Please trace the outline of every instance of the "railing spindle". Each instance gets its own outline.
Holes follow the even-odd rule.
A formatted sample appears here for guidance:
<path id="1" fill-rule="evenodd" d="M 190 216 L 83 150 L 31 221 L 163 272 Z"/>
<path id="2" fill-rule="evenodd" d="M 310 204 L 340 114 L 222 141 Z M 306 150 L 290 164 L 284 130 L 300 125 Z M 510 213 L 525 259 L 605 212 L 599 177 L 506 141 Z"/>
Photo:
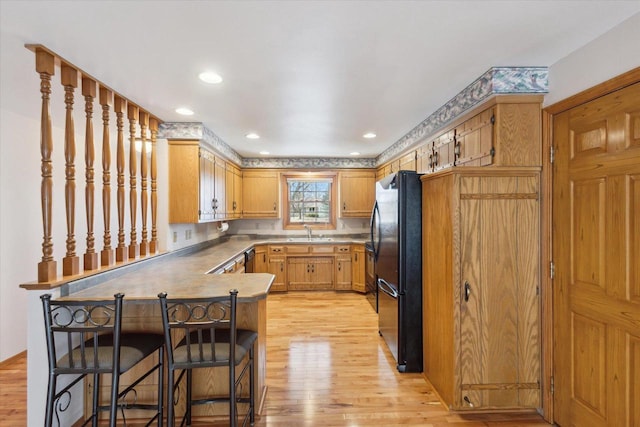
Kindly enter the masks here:
<path id="1" fill-rule="evenodd" d="M 150 170 L 151 178 L 151 222 L 152 220 L 151 230 L 150 253 L 154 254 L 154 253 L 158 252 L 157 229 L 157 163 L 156 144 L 158 129 L 158 121 L 151 117 L 150 122 L 151 148 L 151 172 Z"/>
<path id="2" fill-rule="evenodd" d="M 40 90 L 42 95 L 40 144 L 41 154 L 41 201 L 43 228 L 42 260 L 38 265 L 38 282 L 45 282 L 55 280 L 57 275 L 57 267 L 56 262 L 53 258 L 52 227 L 52 198 L 53 188 L 51 155 L 53 150 L 52 129 L 50 110 L 51 78 L 55 72 L 55 57 L 42 49 L 36 49 L 36 70 L 41 76 Z"/>
<path id="3" fill-rule="evenodd" d="M 75 68 L 63 63 L 61 66 L 61 82 L 64 87 L 65 91 L 66 119 L 65 124 L 65 144 L 64 148 L 65 160 L 65 203 L 67 230 L 66 247 L 66 254 L 63 260 L 63 276 L 75 275 L 79 273 L 79 258 L 76 253 L 75 224 L 75 197 L 76 193 L 75 170 L 75 158 L 76 154 L 75 137 L 75 131 L 73 115 L 74 91 L 78 84 L 78 72 Z"/>
<path id="4" fill-rule="evenodd" d="M 128 258 L 128 254 L 125 242 L 125 226 L 124 222 L 125 216 L 125 159 L 124 136 L 124 112 L 127 105 L 127 101 L 121 97 L 116 95 L 114 98 L 114 110 L 116 114 L 117 138 L 117 149 L 116 153 L 117 173 L 117 206 L 118 228 L 118 243 L 116 249 L 116 262 L 125 262 Z"/>
<path id="5" fill-rule="evenodd" d="M 130 177 L 130 218 L 131 222 L 130 227 L 130 232 L 129 259 L 136 259 L 139 253 L 139 247 L 137 243 L 136 218 L 137 210 L 137 192 L 136 187 L 137 183 L 136 152 L 135 142 L 136 124 L 139 112 L 138 106 L 128 103 L 128 113 L 130 136 L 130 161 L 129 165 Z"/>
<path id="6" fill-rule="evenodd" d="M 140 256 L 146 256 L 149 251 L 149 247 L 147 237 L 147 209 L 148 203 L 147 180 L 147 170 L 148 172 L 146 145 L 146 135 L 149 122 L 149 114 L 141 111 L 139 115 L 141 133 L 140 134 L 141 144 L 140 163 L 141 167 L 140 171 L 141 185 L 141 229 Z"/>
<path id="7" fill-rule="evenodd" d="M 111 246 L 111 235 L 110 231 L 111 211 L 111 173 L 110 175 L 111 161 L 110 130 L 109 129 L 110 107 L 113 103 L 113 92 L 101 86 L 100 89 L 100 103 L 102 107 L 103 132 L 102 151 L 102 166 L 103 170 L 102 179 L 103 183 L 102 194 L 103 219 L 104 227 L 103 242 L 104 246 L 101 252 L 101 266 L 111 266 L 114 262 L 114 251 Z"/>
<path id="8" fill-rule="evenodd" d="M 85 175 L 86 179 L 85 196 L 86 215 L 87 225 L 86 251 L 84 255 L 84 270 L 96 270 L 99 266 L 98 259 L 98 255 L 95 251 L 94 224 L 94 165 L 95 155 L 93 125 L 93 101 L 96 96 L 96 81 L 87 77 L 83 77 L 82 82 L 82 93 L 85 99 L 86 126 L 85 143 Z"/>

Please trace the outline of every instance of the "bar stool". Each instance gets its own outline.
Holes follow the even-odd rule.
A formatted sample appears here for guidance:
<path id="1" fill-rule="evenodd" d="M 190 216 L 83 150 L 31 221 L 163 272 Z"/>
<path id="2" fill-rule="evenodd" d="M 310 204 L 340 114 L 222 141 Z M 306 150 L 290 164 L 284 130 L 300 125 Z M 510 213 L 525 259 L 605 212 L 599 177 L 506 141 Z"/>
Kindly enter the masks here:
<path id="1" fill-rule="evenodd" d="M 45 427 L 52 426 L 54 415 L 60 425 L 59 414 L 69 407 L 71 396 L 70 389 L 88 375 L 93 375 L 92 415 L 84 421 L 84 426 L 91 420 L 93 427 L 98 425 L 98 412 L 109 410 L 109 426 L 116 427 L 118 408 L 123 409 L 137 408 L 156 411 L 153 416 L 146 425 L 150 425 L 156 420 L 158 426 L 162 426 L 163 406 L 163 382 L 164 338 L 162 334 L 144 333 L 121 333 L 123 294 L 116 294 L 113 301 L 63 301 L 53 300 L 50 294 L 41 295 L 43 305 L 48 356 L 49 376 L 45 420 Z M 155 371 L 158 375 L 158 389 L 157 402 L 153 404 L 122 403 L 117 402 L 132 391 L 135 395 L 135 387 Z M 158 363 L 138 378 L 129 386 L 119 392 L 120 375 L 124 373 L 155 352 L 158 352 Z M 111 374 L 111 390 L 109 405 L 100 406 L 100 374 Z M 73 375 L 71 382 L 60 390 L 56 391 L 59 375 Z M 66 354 L 58 358 L 58 350 L 64 350 Z M 70 401 L 59 401 L 63 396 Z"/>
<path id="2" fill-rule="evenodd" d="M 252 425 L 255 420 L 254 373 L 254 344 L 257 338 L 257 333 L 249 330 L 237 329 L 236 318 L 237 290 L 231 290 L 228 296 L 207 298 L 184 298 L 168 299 L 166 293 L 159 294 L 167 350 L 168 372 L 168 410 L 167 425 L 171 427 L 175 426 L 174 403 L 174 393 L 186 373 L 186 410 L 181 422 L 191 426 L 192 405 L 220 402 L 229 402 L 230 427 L 238 426 L 237 402 L 248 403 L 249 407 L 242 421 L 243 426 L 249 421 Z M 224 367 L 229 368 L 229 396 L 211 396 L 200 399 L 192 399 L 192 369 L 201 368 Z M 248 370 L 249 377 L 249 397 L 240 397 L 237 390 Z M 172 343 L 172 332 L 179 341 L 174 349 Z M 240 367 L 245 357 L 246 361 L 237 376 L 235 367 Z M 177 370 L 182 371 L 174 382 L 174 377 Z"/>

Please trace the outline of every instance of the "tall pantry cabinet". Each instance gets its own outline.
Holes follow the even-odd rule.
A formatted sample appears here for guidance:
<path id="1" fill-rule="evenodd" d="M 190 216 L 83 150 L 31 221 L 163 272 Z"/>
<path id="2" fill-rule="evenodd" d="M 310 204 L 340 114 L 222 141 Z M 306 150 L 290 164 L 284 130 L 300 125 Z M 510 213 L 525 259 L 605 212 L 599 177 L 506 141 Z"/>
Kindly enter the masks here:
<path id="1" fill-rule="evenodd" d="M 423 346 L 424 374 L 444 402 L 452 410 L 486 410 L 539 408 L 541 404 L 540 267 L 540 116 L 531 113 L 531 104 L 523 105 L 530 120 L 513 119 L 519 114 L 499 115 L 503 111 L 523 111 L 518 104 L 508 105 L 508 110 L 499 104 L 490 107 L 499 113 L 489 122 L 493 129 L 488 135 L 493 164 L 489 166 L 464 164 L 452 166 L 423 176 Z M 467 125 L 469 133 L 475 127 Z"/>

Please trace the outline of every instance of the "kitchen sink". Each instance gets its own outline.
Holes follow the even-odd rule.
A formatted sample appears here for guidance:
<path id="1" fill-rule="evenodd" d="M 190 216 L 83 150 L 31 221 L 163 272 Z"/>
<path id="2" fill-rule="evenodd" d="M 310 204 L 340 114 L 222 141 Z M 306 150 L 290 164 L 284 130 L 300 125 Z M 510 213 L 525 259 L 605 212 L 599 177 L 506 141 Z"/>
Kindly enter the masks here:
<path id="1" fill-rule="evenodd" d="M 305 237 L 291 237 L 286 239 L 289 242 L 329 242 L 333 241 L 333 238 L 327 237 L 313 237 L 309 238 Z"/>

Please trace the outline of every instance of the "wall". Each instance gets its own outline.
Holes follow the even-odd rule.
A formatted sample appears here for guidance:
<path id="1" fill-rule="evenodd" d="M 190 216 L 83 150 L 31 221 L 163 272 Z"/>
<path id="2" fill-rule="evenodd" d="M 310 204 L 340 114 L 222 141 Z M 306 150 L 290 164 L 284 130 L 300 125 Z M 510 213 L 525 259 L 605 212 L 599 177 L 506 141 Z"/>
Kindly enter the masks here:
<path id="1" fill-rule="evenodd" d="M 282 230 L 283 223 L 282 219 L 247 219 L 245 220 L 238 220 L 230 221 L 228 233 L 234 234 L 274 235 L 272 234 L 284 235 L 306 235 L 306 230 Z M 343 219 L 337 218 L 337 230 L 314 230 L 312 235 L 319 236 L 323 236 L 347 234 L 360 234 L 369 232 L 369 218 L 353 218 Z"/>
<path id="2" fill-rule="evenodd" d="M 544 106 L 548 106 L 639 66 L 640 66 L 640 13 L 633 16 L 600 37 L 572 53 L 549 67 L 549 93 L 544 100 Z"/>

